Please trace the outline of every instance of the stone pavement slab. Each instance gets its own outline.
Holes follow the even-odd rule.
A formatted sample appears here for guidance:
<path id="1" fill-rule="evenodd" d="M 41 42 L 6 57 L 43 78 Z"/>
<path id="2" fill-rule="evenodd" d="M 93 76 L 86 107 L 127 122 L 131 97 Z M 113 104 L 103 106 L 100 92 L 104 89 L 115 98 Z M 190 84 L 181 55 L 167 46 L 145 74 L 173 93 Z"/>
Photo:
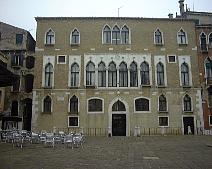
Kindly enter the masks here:
<path id="1" fill-rule="evenodd" d="M 58 145 L 54 148 L 46 147 L 41 144 L 30 144 L 24 145 L 23 149 L 17 148 L 18 147 L 13 148 L 11 144 L 7 143 L 0 143 L 0 169 L 212 169 L 212 147 L 208 146 L 208 145 L 212 144 L 212 136 L 144 136 L 142 137 L 87 137 L 83 147 L 71 149 L 72 148 L 67 148 L 63 145 Z"/>

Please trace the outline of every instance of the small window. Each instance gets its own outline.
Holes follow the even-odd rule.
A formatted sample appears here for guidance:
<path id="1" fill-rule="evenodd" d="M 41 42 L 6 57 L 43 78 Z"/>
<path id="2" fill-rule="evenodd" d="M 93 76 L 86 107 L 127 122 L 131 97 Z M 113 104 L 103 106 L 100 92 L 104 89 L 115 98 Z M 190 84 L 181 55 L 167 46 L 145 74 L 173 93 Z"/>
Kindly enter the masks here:
<path id="1" fill-rule="evenodd" d="M 58 58 L 57 63 L 60 64 L 66 64 L 66 56 L 62 55 L 60 56 L 58 56 Z"/>
<path id="2" fill-rule="evenodd" d="M 88 112 L 102 112 L 103 110 L 103 103 L 101 99 L 90 99 L 88 102 Z"/>
<path id="3" fill-rule="evenodd" d="M 159 126 L 162 127 L 168 127 L 169 125 L 168 121 L 168 117 L 159 117 Z"/>
<path id="4" fill-rule="evenodd" d="M 35 58 L 32 56 L 27 56 L 26 61 L 26 67 L 27 69 L 31 69 L 34 68 Z"/>
<path id="5" fill-rule="evenodd" d="M 168 58 L 168 62 L 171 63 L 176 63 L 176 56 L 174 55 L 169 55 Z"/>
<path id="6" fill-rule="evenodd" d="M 46 96 L 43 101 L 43 112 L 47 113 L 51 113 L 51 108 L 52 104 L 51 106 L 52 102 L 51 97 L 50 96 Z"/>
<path id="7" fill-rule="evenodd" d="M 16 34 L 16 44 L 22 44 L 23 42 L 23 34 Z"/>
<path id="8" fill-rule="evenodd" d="M 212 115 L 209 115 L 209 125 L 212 126 Z"/>
<path id="9" fill-rule="evenodd" d="M 79 127 L 79 116 L 69 116 L 68 119 L 68 127 Z"/>

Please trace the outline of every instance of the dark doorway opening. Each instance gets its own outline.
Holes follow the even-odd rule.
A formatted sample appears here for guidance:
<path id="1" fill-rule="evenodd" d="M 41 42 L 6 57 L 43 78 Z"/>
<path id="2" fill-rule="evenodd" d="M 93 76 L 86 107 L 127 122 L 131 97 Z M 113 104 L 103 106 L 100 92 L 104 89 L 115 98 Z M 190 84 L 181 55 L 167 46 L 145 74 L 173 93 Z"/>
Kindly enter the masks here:
<path id="1" fill-rule="evenodd" d="M 126 136 L 126 114 L 112 114 L 112 135 L 115 136 Z"/>
<path id="2" fill-rule="evenodd" d="M 185 135 L 192 134 L 194 134 L 194 117 L 183 117 L 184 132 Z"/>
<path id="3" fill-rule="evenodd" d="M 23 128 L 24 130 L 31 131 L 31 126 L 32 110 L 32 99 L 28 98 L 24 100 L 24 105 L 23 120 Z"/>

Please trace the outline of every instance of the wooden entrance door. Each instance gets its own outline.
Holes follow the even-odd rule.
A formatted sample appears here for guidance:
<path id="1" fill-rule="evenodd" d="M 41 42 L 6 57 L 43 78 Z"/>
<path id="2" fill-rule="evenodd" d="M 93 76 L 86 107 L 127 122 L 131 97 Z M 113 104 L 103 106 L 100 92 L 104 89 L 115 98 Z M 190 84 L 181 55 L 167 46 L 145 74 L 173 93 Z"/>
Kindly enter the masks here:
<path id="1" fill-rule="evenodd" d="M 115 136 L 126 136 L 126 114 L 112 114 L 112 135 Z"/>

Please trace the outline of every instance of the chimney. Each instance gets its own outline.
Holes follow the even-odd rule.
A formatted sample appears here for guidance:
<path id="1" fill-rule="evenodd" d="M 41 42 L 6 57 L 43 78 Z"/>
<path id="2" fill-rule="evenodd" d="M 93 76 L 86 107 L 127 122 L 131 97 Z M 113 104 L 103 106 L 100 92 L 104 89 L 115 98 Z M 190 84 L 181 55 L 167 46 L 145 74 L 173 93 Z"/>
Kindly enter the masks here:
<path id="1" fill-rule="evenodd" d="M 171 13 L 168 14 L 169 19 L 173 19 L 173 14 Z"/>
<path id="2" fill-rule="evenodd" d="M 180 7 L 179 5 L 180 9 L 180 15 L 182 16 L 185 11 L 184 6 L 184 0 L 179 0 Z"/>

